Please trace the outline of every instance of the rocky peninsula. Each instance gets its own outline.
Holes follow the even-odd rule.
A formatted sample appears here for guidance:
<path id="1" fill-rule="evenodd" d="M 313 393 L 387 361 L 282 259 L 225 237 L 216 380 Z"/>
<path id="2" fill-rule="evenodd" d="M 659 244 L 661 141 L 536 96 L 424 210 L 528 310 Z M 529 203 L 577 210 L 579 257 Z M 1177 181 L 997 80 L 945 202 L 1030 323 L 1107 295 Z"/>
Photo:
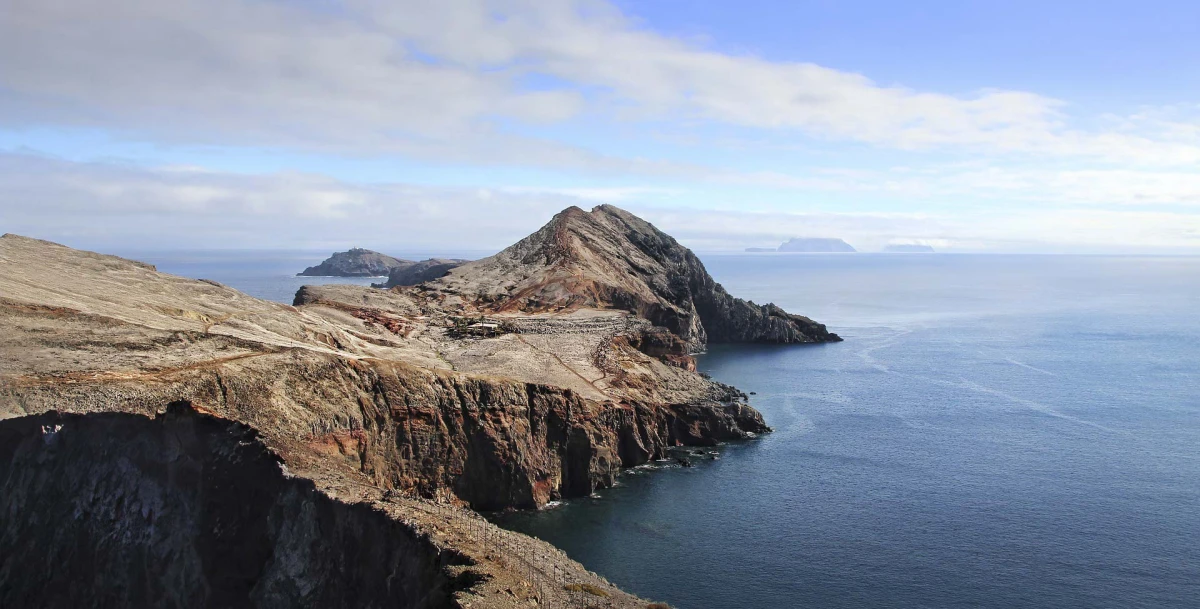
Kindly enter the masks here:
<path id="1" fill-rule="evenodd" d="M 672 446 L 706 446 L 770 431 L 743 393 L 697 374 L 690 354 L 710 342 L 812 343 L 841 340 L 808 318 L 734 298 L 713 281 L 694 254 L 648 223 L 612 206 L 586 211 L 570 207 L 528 238 L 489 258 L 456 267 L 443 277 L 412 287 L 306 286 L 290 306 L 258 300 L 216 283 L 166 275 L 139 263 L 13 235 L 0 236 L 0 509 L 21 524 L 0 531 L 0 605 L 13 606 L 183 605 L 463 607 L 646 607 L 646 601 L 626 594 L 542 542 L 494 527 L 473 511 L 536 507 L 556 499 L 581 497 L 613 484 L 622 469 L 664 457 Z M 101 575 L 107 564 L 163 564 L 150 575 Z M 60 590 L 70 580 L 79 594 Z"/>

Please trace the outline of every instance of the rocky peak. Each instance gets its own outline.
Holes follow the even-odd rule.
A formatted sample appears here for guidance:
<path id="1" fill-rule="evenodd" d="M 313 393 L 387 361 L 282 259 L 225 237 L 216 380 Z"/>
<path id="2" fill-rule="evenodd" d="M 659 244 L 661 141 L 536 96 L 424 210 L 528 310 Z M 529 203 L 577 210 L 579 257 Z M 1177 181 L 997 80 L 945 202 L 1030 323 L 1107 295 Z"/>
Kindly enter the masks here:
<path id="1" fill-rule="evenodd" d="M 772 305 L 761 306 L 731 297 L 707 272 L 695 254 L 645 220 L 612 205 L 601 205 L 588 212 L 573 206 L 561 212 L 539 230 L 492 257 L 464 265 L 429 285 L 432 289 L 459 295 L 491 311 L 566 311 L 584 308 L 613 308 L 629 311 L 671 331 L 697 350 L 707 342 L 755 342 L 788 343 L 837 341 L 841 339 L 810 319 L 789 314 Z"/>

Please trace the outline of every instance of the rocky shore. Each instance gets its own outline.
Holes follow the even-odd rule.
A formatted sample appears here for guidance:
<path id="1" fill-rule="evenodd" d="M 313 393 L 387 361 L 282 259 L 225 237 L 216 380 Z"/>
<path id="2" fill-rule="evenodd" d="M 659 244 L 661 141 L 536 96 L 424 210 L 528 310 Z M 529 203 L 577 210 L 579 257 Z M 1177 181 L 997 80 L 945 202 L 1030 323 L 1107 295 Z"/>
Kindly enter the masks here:
<path id="1" fill-rule="evenodd" d="M 770 431 L 744 394 L 697 374 L 690 353 L 708 341 L 809 342 L 840 340 L 815 321 L 734 298 L 713 282 L 693 254 L 647 223 L 606 205 L 591 212 L 568 208 L 538 233 L 491 258 L 466 264 L 427 284 L 383 290 L 354 286 L 305 286 L 292 307 L 255 299 L 219 284 L 161 274 L 146 265 L 7 234 L 0 241 L 0 507 L 23 522 L 0 535 L 0 604 L 46 606 L 173 603 L 174 593 L 188 606 L 219 604 L 436 607 L 647 606 L 540 542 L 498 530 L 470 511 L 536 507 L 612 485 L 622 469 L 665 457 L 674 446 L 709 446 Z M 181 584 L 99 578 L 106 562 L 155 560 L 152 551 L 187 557 L 161 576 Z M 37 565 L 57 565 L 96 590 L 92 597 L 58 594 L 52 579 L 16 582 Z M 240 487 L 264 489 L 235 502 Z M 213 517 L 235 537 L 212 532 Z M 71 520 L 80 510 L 98 519 Z"/>

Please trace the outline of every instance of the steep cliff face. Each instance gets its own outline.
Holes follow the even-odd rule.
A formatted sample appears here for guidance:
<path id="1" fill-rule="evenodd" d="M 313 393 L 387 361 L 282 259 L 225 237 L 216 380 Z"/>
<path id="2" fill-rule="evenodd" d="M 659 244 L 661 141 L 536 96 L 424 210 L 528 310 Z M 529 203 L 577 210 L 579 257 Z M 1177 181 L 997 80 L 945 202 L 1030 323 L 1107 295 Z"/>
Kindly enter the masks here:
<path id="1" fill-rule="evenodd" d="M 458 607 L 453 594 L 472 583 L 454 576 L 451 567 L 469 562 L 464 555 L 439 547 L 409 526 L 365 504 L 350 505 L 328 498 L 308 480 L 288 475 L 282 461 L 262 444 L 248 426 L 199 414 L 180 402 L 156 418 L 117 413 L 80 415 L 54 413 L 0 421 L 0 512 L 0 602 L 9 607 L 171 606 L 176 607 L 384 607 L 423 608 Z"/>
<path id="2" fill-rule="evenodd" d="M 828 342 L 841 340 L 822 325 L 800 316 L 789 315 L 773 305 L 760 306 L 732 297 L 708 274 L 700 260 L 690 251 L 646 221 L 617 208 L 603 204 L 589 212 L 573 207 L 563 211 L 537 232 L 496 255 L 452 270 L 447 276 L 429 284 L 430 288 L 476 300 L 491 311 L 557 311 L 581 308 L 614 308 L 630 311 L 672 331 L 696 350 L 708 342 L 761 342 L 784 343 Z"/>
<path id="3" fill-rule="evenodd" d="M 376 252 L 360 248 L 353 248 L 347 251 L 335 253 L 319 265 L 307 268 L 297 276 L 375 277 L 380 276 L 388 276 L 393 269 L 405 268 L 417 263 L 412 261 L 399 259 Z"/>
<path id="4" fill-rule="evenodd" d="M 671 446 L 707 444 L 745 438 L 768 430 L 757 411 L 740 402 L 738 392 L 728 389 L 723 401 L 694 404 L 598 403 L 557 387 L 425 370 L 394 362 L 359 361 L 296 350 L 129 379 L 54 385 L 34 381 L 10 383 L 0 391 L 0 410 L 15 414 L 65 409 L 78 412 L 117 411 L 151 415 L 166 402 L 184 399 L 221 416 L 247 423 L 262 431 L 265 443 L 281 454 L 292 471 L 303 473 L 334 465 L 365 476 L 374 484 L 434 498 L 454 498 L 482 510 L 537 507 L 555 499 L 590 495 L 595 489 L 613 485 L 621 469 L 663 457 Z"/>

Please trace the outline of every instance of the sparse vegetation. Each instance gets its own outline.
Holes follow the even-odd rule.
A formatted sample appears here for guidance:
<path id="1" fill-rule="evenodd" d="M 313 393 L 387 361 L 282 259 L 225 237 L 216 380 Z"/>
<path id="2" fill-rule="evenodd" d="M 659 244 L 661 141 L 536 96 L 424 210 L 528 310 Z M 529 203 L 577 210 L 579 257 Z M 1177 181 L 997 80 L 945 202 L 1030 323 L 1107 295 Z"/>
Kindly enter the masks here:
<path id="1" fill-rule="evenodd" d="M 645 609 L 671 609 L 670 606 L 665 603 L 654 602 L 647 605 Z"/>
<path id="2" fill-rule="evenodd" d="M 603 597 L 607 597 L 611 595 L 605 590 L 592 584 L 584 583 L 573 583 L 564 586 L 564 590 L 571 592 L 585 592 L 594 596 Z"/>

